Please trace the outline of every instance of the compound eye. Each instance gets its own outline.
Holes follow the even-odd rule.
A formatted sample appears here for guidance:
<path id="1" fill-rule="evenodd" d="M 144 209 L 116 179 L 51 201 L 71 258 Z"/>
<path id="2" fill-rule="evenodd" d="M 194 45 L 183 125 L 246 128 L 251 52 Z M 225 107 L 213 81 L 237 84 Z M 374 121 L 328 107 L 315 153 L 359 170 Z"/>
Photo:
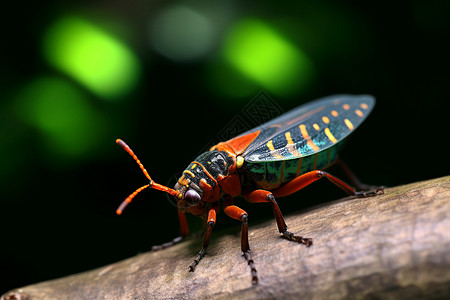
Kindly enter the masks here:
<path id="1" fill-rule="evenodd" d="M 189 206 L 194 206 L 199 204 L 201 200 L 201 197 L 198 192 L 192 189 L 188 189 L 185 194 L 184 197 L 184 199 Z"/>

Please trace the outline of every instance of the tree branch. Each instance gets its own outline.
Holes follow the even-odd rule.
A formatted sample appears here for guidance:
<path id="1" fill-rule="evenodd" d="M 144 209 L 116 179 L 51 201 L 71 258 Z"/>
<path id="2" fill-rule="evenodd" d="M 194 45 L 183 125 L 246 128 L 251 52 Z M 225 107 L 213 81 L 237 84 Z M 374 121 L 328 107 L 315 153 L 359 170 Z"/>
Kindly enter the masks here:
<path id="1" fill-rule="evenodd" d="M 250 244 L 260 283 L 252 287 L 249 268 L 240 252 L 240 236 L 215 233 L 207 255 L 193 273 L 187 271 L 196 253 L 199 244 L 198 240 L 190 240 L 161 251 L 145 253 L 105 267 L 83 273 L 20 288 L 3 295 L 1 299 L 196 299 L 274 299 L 360 299 L 364 298 L 385 299 L 430 299 L 450 297 L 450 176 L 388 189 L 384 195 L 368 198 L 346 198 L 286 217 L 286 222 L 292 232 L 313 238 L 314 244 L 308 248 L 281 238 L 277 232 L 274 220 L 250 227 Z"/>

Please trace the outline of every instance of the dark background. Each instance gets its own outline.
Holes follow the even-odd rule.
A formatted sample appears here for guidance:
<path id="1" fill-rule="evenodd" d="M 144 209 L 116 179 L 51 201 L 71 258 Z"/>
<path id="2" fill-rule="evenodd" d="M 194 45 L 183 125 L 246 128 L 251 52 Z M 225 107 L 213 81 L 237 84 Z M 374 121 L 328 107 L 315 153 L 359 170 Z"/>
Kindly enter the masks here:
<path id="1" fill-rule="evenodd" d="M 178 235 L 177 211 L 167 202 L 164 193 L 146 190 L 140 194 L 122 216 L 115 215 L 115 209 L 127 195 L 147 181 L 133 160 L 113 142 L 121 137 L 133 148 L 156 181 L 166 184 L 203 150 L 259 92 L 264 89 L 284 112 L 316 98 L 337 93 L 369 93 L 377 98 L 376 109 L 352 137 L 342 155 L 364 182 L 392 186 L 449 175 L 448 141 L 449 63 L 449 1 L 408 1 L 410 2 L 311 1 L 218 1 L 211 4 L 206 1 L 187 1 L 182 4 L 165 1 L 76 1 L 40 2 L 36 8 L 18 2 L 10 3 L 3 11 L 1 21 L 2 39 L 0 107 L 0 173 L 1 195 L 0 294 L 13 288 L 99 267 L 149 250 L 151 245 L 165 242 Z M 128 85 L 106 80 L 99 92 L 56 63 L 57 56 L 69 49 L 48 46 L 46 41 L 53 27 L 70 17 L 85 20 L 93 28 L 127 49 L 134 62 L 131 74 L 120 67 L 109 70 L 110 62 L 88 69 L 88 74 L 103 71 Z M 273 59 L 276 65 L 283 52 L 262 59 L 255 69 L 268 78 L 262 80 L 245 72 L 246 65 L 236 67 L 225 53 L 229 46 L 238 56 L 244 42 L 230 46 L 230 36 L 240 28 L 244 37 L 262 46 L 251 48 L 252 56 L 267 46 L 242 28 L 248 20 L 257 20 L 268 36 L 275 36 L 295 52 L 273 74 L 265 69 Z M 281 201 L 280 205 L 285 214 L 344 196 L 342 192 L 325 182 L 321 182 Z M 255 223 L 272 217 L 271 209 L 262 205 L 247 205 L 240 202 Z M 76 31 L 63 33 L 59 42 L 81 44 Z M 219 213 L 217 226 L 235 226 L 238 235 L 240 225 Z M 158 45 L 176 37 L 174 44 L 161 50 Z M 92 55 L 107 55 L 101 47 L 93 50 Z M 306 59 L 306 64 L 296 64 L 297 54 Z M 287 76 L 285 82 L 274 84 L 279 76 Z M 195 229 L 202 228 L 198 221 L 192 219 Z M 295 73 L 282 73 L 293 65 Z M 117 60 L 122 61 L 125 54 L 119 54 Z M 78 62 L 89 67 L 89 62 Z M 64 62 L 74 61 L 70 56 Z"/>

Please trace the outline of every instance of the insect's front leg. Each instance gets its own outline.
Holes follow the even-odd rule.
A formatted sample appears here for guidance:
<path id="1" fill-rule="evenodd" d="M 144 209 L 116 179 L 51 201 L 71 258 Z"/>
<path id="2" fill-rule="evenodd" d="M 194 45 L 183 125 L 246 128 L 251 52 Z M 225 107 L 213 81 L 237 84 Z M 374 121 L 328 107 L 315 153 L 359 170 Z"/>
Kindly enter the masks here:
<path id="1" fill-rule="evenodd" d="M 200 261 L 205 256 L 207 247 L 209 246 L 210 237 L 214 224 L 215 226 L 216 220 L 216 210 L 215 208 L 211 208 L 208 213 L 207 222 L 207 226 L 203 239 L 202 249 L 199 252 L 194 260 L 194 261 L 189 267 L 189 272 L 193 272 Z"/>
<path id="2" fill-rule="evenodd" d="M 271 203 L 273 209 L 277 224 L 279 232 L 286 238 L 293 241 L 304 244 L 308 247 L 312 245 L 312 239 L 294 235 L 293 233 L 289 231 L 277 202 L 273 194 L 269 191 L 260 189 L 261 190 L 257 190 L 251 191 L 244 193 L 244 197 L 250 202 L 256 203 L 267 202 Z"/>
<path id="3" fill-rule="evenodd" d="M 252 281 L 253 284 L 257 284 L 258 280 L 257 273 L 251 253 L 249 245 L 248 236 L 248 216 L 247 212 L 237 206 L 233 205 L 231 197 L 228 194 L 228 197 L 225 197 L 225 205 L 224 212 L 230 217 L 234 219 L 242 221 L 241 238 L 241 248 L 243 255 L 247 262 L 249 266 L 251 271 Z"/>

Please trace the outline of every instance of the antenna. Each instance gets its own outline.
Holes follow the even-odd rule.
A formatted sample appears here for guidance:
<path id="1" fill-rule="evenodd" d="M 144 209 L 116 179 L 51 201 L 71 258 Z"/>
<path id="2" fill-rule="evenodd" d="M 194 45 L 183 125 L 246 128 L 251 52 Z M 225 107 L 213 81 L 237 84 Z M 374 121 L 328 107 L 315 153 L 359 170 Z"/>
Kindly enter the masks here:
<path id="1" fill-rule="evenodd" d="M 121 204 L 116 211 L 117 215 L 121 215 L 126 206 L 128 205 L 137 194 L 148 187 L 165 192 L 170 194 L 180 200 L 182 197 L 181 193 L 178 191 L 157 183 L 153 181 L 145 168 L 138 158 L 127 144 L 121 139 L 116 139 L 116 143 L 131 155 L 143 172 L 144 174 L 150 182 L 150 183 L 139 188 L 127 197 Z"/>

